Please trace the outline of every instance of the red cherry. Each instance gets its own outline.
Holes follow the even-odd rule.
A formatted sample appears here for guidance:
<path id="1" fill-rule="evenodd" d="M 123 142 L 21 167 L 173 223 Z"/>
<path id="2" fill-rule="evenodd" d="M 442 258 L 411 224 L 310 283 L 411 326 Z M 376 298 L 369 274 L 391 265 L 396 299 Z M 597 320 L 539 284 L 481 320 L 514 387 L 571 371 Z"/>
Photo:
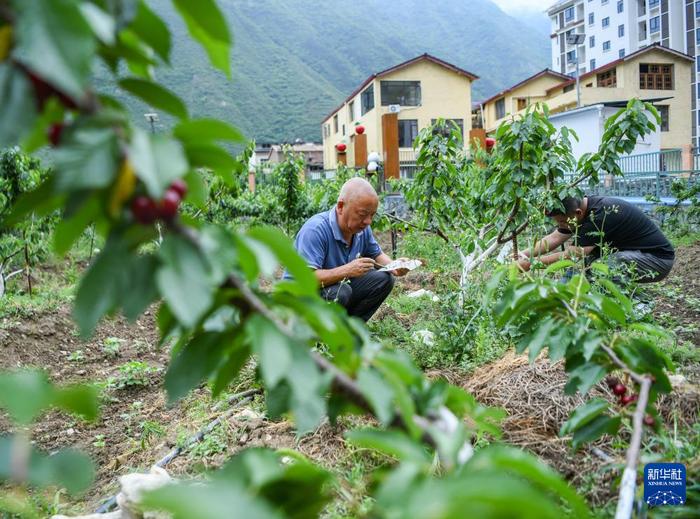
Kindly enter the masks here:
<path id="1" fill-rule="evenodd" d="M 623 406 L 626 406 L 637 401 L 638 397 L 638 395 L 634 394 L 630 395 L 625 395 L 621 397 L 620 401 Z"/>
<path id="2" fill-rule="evenodd" d="M 342 143 L 340 143 L 336 145 L 336 149 L 340 152 L 345 152 L 347 147 L 346 144 Z"/>
<path id="3" fill-rule="evenodd" d="M 355 127 L 355 131 L 356 133 L 361 135 L 362 134 L 365 132 L 365 127 L 361 125 L 359 125 Z"/>
<path id="4" fill-rule="evenodd" d="M 166 220 L 174 218 L 176 214 L 181 201 L 181 198 L 178 192 L 174 190 L 168 189 L 158 206 L 158 216 Z"/>
<path id="5" fill-rule="evenodd" d="M 489 150 L 494 147 L 496 143 L 496 139 L 491 137 L 487 137 L 485 140 L 486 149 Z"/>
<path id="6" fill-rule="evenodd" d="M 187 183 L 182 179 L 177 179 L 170 185 L 169 189 L 178 193 L 181 199 L 184 199 L 188 189 Z"/>
<path id="7" fill-rule="evenodd" d="M 132 201 L 131 210 L 134 217 L 140 224 L 147 225 L 151 224 L 158 218 L 158 209 L 155 203 L 151 198 L 144 196 L 138 196 Z"/>
<path id="8" fill-rule="evenodd" d="M 55 123 L 50 126 L 47 132 L 47 137 L 52 146 L 57 147 L 59 146 L 63 130 L 64 130 L 65 126 L 63 123 Z"/>
<path id="9" fill-rule="evenodd" d="M 652 425 L 653 427 L 655 423 L 655 419 L 650 415 L 646 415 L 643 420 L 644 424 L 651 427 Z"/>
<path id="10" fill-rule="evenodd" d="M 618 396 L 623 396 L 627 391 L 627 387 L 620 383 L 617 383 L 613 388 L 613 393 Z"/>

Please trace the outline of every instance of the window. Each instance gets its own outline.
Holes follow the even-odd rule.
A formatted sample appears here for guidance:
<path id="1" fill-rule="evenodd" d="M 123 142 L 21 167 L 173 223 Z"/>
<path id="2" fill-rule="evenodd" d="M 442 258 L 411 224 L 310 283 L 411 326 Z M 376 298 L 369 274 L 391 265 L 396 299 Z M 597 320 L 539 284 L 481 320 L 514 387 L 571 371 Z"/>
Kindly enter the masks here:
<path id="1" fill-rule="evenodd" d="M 399 120 L 398 123 L 399 145 L 400 148 L 413 148 L 413 142 L 418 134 L 418 122 L 415 118 L 410 120 Z"/>
<path id="2" fill-rule="evenodd" d="M 500 98 L 502 99 L 497 100 L 495 104 L 496 115 L 496 119 L 500 119 L 504 117 L 505 117 L 505 98 Z"/>
<path id="3" fill-rule="evenodd" d="M 355 121 L 356 117 L 355 114 L 355 104 L 354 100 L 349 103 L 349 111 L 350 121 Z"/>
<path id="4" fill-rule="evenodd" d="M 571 91 L 575 88 L 575 84 L 573 83 L 564 87 L 563 88 L 563 93 L 566 93 Z"/>
<path id="5" fill-rule="evenodd" d="M 604 52 L 610 51 L 611 46 L 611 42 L 609 40 L 604 42 L 602 47 Z"/>
<path id="6" fill-rule="evenodd" d="M 346 135 L 345 124 L 343 124 L 342 127 L 342 135 L 344 136 Z"/>
<path id="7" fill-rule="evenodd" d="M 574 19 L 575 12 L 575 8 L 574 7 L 570 7 L 564 10 L 565 21 L 568 23 Z"/>
<path id="8" fill-rule="evenodd" d="M 619 0 L 617 3 L 617 13 L 622 13 L 624 10 L 624 4 L 623 0 Z"/>
<path id="9" fill-rule="evenodd" d="M 625 50 L 624 48 L 619 50 L 619 58 L 623 58 L 625 55 Z"/>
<path id="10" fill-rule="evenodd" d="M 330 125 L 328 124 L 324 124 L 323 127 L 323 137 L 326 138 L 330 136 Z"/>
<path id="11" fill-rule="evenodd" d="M 661 121 L 660 130 L 662 132 L 669 132 L 669 105 L 658 105 L 657 108 L 661 117 Z"/>
<path id="12" fill-rule="evenodd" d="M 657 7 L 659 4 L 659 0 L 649 0 L 648 5 L 650 10 L 651 9 Z"/>
<path id="13" fill-rule="evenodd" d="M 618 37 L 624 37 L 625 32 L 625 28 L 624 25 L 619 25 L 618 28 Z"/>
<path id="14" fill-rule="evenodd" d="M 517 111 L 519 111 L 523 110 L 527 108 L 527 99 L 523 98 L 517 98 Z"/>
<path id="15" fill-rule="evenodd" d="M 405 106 L 419 106 L 421 103 L 421 90 L 420 81 L 381 81 L 381 106 L 388 106 L 394 104 Z"/>
<path id="16" fill-rule="evenodd" d="M 589 13 L 588 18 L 588 24 L 593 26 L 595 18 L 594 13 Z"/>
<path id="17" fill-rule="evenodd" d="M 656 33 L 660 31 L 660 18 L 661 17 L 657 16 L 652 18 L 649 21 L 650 33 L 652 34 Z"/>
<path id="18" fill-rule="evenodd" d="M 661 90 L 673 90 L 673 64 L 640 64 L 640 89 Z"/>
<path id="19" fill-rule="evenodd" d="M 700 18 L 700 3 L 696 1 L 695 6 L 695 14 L 696 18 Z"/>
<path id="20" fill-rule="evenodd" d="M 363 115 L 374 108 L 375 103 L 374 102 L 374 89 L 372 84 L 371 86 L 364 90 L 361 95 L 361 115 Z"/>
<path id="21" fill-rule="evenodd" d="M 608 27 L 610 23 L 610 18 L 608 17 L 606 17 L 602 19 L 602 27 L 604 28 Z"/>
<path id="22" fill-rule="evenodd" d="M 567 63 L 574 63 L 576 60 L 576 54 L 574 50 L 567 52 L 566 56 L 567 60 Z"/>
<path id="23" fill-rule="evenodd" d="M 591 48 L 595 47 L 595 36 L 590 36 L 589 39 L 589 47 Z"/>
<path id="24" fill-rule="evenodd" d="M 596 67 L 596 61 L 595 59 L 591 59 L 590 62 L 590 70 L 594 70 Z"/>
<path id="25" fill-rule="evenodd" d="M 601 5 L 605 5 L 607 4 L 609 0 L 601 0 Z"/>
<path id="26" fill-rule="evenodd" d="M 338 119 L 338 115 L 336 113 L 333 118 L 334 133 L 338 133 L 339 129 Z"/>
<path id="27" fill-rule="evenodd" d="M 700 45 L 700 29 L 697 29 L 696 32 L 696 45 Z M 700 5 L 699 3 L 698 5 Z"/>
<path id="28" fill-rule="evenodd" d="M 616 67 L 607 71 L 597 74 L 597 87 L 602 88 L 616 88 Z"/>

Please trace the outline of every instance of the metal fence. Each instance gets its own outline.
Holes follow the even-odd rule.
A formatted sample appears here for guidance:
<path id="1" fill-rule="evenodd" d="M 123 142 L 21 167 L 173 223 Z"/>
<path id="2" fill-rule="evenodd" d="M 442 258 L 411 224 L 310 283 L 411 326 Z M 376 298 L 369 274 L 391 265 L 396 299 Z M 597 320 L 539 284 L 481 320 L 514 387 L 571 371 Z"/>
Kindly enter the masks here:
<path id="1" fill-rule="evenodd" d="M 694 156 L 690 169 L 684 169 L 682 149 L 674 149 L 657 152 L 634 155 L 621 158 L 618 163 L 624 175 L 615 177 L 610 175 L 603 178 L 598 186 L 587 189 L 588 193 L 622 197 L 643 197 L 650 195 L 660 198 L 667 198 L 672 197 L 671 187 L 674 181 L 679 180 L 696 183 L 700 172 L 698 156 Z"/>
<path id="2" fill-rule="evenodd" d="M 673 149 L 622 157 L 618 163 L 624 176 L 616 176 L 608 175 L 602 178 L 599 185 L 586 188 L 586 192 L 590 194 L 624 197 L 644 197 L 648 195 L 652 195 L 662 199 L 672 197 L 671 186 L 675 180 L 682 180 L 692 183 L 700 183 L 700 149 L 694 150 L 691 159 L 684 170 L 682 149 Z M 412 180 L 416 174 L 417 168 L 414 153 L 410 154 L 405 150 L 401 150 L 399 166 L 401 179 Z M 313 182 L 332 178 L 336 175 L 334 170 L 309 172 L 306 179 Z"/>

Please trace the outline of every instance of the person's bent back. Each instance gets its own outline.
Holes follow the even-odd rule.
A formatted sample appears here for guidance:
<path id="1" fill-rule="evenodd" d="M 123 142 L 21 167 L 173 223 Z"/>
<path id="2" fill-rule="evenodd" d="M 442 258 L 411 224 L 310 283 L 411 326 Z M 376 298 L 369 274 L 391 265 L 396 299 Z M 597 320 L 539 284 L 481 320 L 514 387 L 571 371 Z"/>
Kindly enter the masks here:
<path id="1" fill-rule="evenodd" d="M 664 279 L 670 272 L 675 260 L 675 253 L 672 245 L 656 224 L 635 205 L 618 198 L 595 196 L 580 198 L 568 197 L 562 200 L 563 209 L 554 210 L 548 214 L 557 224 L 557 229 L 543 239 L 533 247 L 532 256 L 537 257 L 546 265 L 568 258 L 585 257 L 587 264 L 601 257 L 601 247 L 609 249 L 610 253 L 606 258 L 607 263 L 613 267 L 621 267 L 633 271 L 635 278 L 641 282 L 655 282 Z M 530 251 L 523 253 L 518 263 L 521 269 L 526 270 L 530 269 Z M 562 252 L 550 252 L 571 239 L 573 243 Z"/>

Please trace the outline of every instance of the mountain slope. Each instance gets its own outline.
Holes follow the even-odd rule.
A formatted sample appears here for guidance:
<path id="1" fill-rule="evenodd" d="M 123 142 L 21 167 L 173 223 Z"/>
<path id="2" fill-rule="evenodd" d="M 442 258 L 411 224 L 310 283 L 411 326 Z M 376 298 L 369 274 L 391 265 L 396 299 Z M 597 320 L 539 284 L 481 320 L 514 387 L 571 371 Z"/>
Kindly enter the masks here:
<path id="1" fill-rule="evenodd" d="M 370 74 L 427 52 L 476 74 L 482 78 L 474 84 L 474 100 L 481 99 L 547 66 L 549 59 L 549 40 L 546 33 L 539 32 L 506 15 L 489 0 L 435 0 L 428 5 L 424 0 L 365 0 L 353 3 L 337 0 L 259 0 L 253 1 L 217 0 L 231 25 L 234 41 L 232 59 L 233 79 L 229 81 L 209 66 L 203 51 L 187 37 L 186 29 L 172 8 L 169 0 L 153 0 L 149 3 L 164 17 L 174 34 L 173 68 L 158 70 L 159 79 L 185 99 L 195 115 L 218 117 L 229 121 L 260 141 L 278 141 L 298 138 L 320 140 L 320 120 Z M 129 100 L 128 105 L 139 118 L 149 108 Z"/>

